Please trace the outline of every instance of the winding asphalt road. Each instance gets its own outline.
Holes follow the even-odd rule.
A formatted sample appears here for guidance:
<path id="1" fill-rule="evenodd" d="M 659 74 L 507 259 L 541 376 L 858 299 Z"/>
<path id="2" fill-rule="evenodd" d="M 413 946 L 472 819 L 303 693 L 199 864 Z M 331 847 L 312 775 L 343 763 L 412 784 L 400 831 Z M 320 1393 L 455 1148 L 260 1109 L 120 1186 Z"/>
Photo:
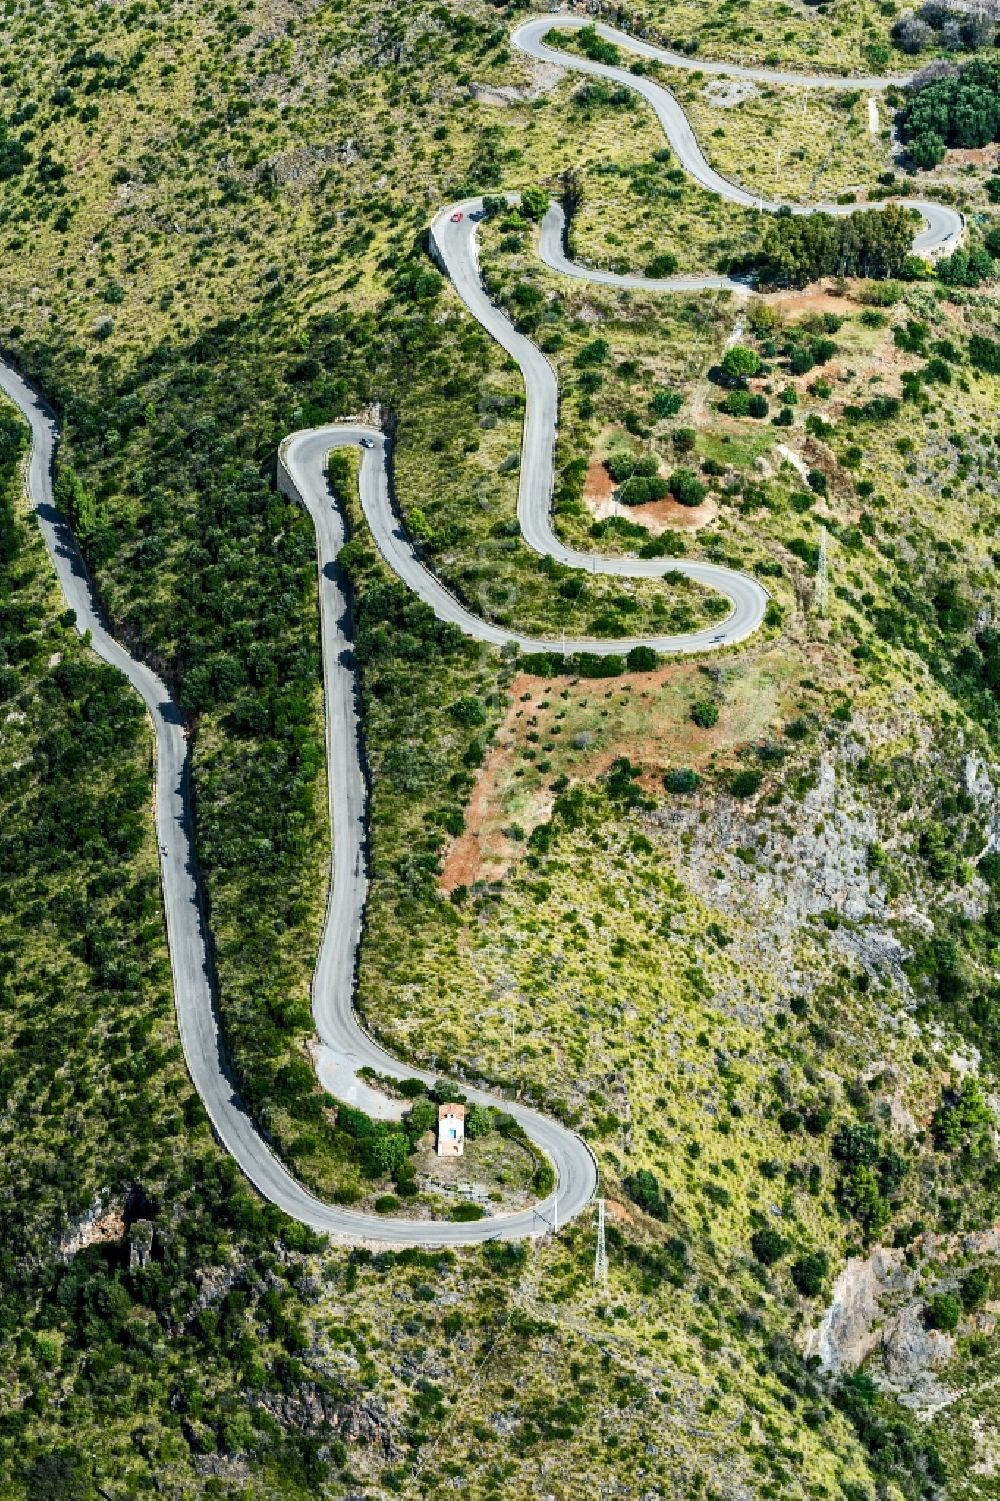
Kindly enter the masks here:
<path id="1" fill-rule="evenodd" d="M 322 1202 L 296 1182 L 271 1152 L 240 1103 L 231 1076 L 217 1015 L 194 853 L 187 739 L 182 717 L 165 684 L 109 635 L 69 524 L 54 505 L 52 480 L 57 431 L 54 413 L 16 370 L 0 362 L 0 389 L 20 408 L 32 431 L 27 488 L 67 602 L 99 656 L 125 674 L 146 705 L 157 737 L 156 827 L 179 1032 L 187 1065 L 219 1140 L 262 1195 L 297 1220 L 346 1243 L 468 1245 L 489 1239 L 537 1236 L 580 1213 L 595 1193 L 598 1169 L 589 1150 L 578 1136 L 539 1113 L 490 1094 L 467 1090 L 471 1102 L 503 1105 L 555 1166 L 557 1190 L 532 1209 L 464 1225 L 368 1215 Z M 622 652 L 639 641 L 551 641 L 506 631 L 471 614 L 422 563 L 393 510 L 388 442 L 380 432 L 351 422 L 291 435 L 280 447 L 278 487 L 307 508 L 316 526 L 331 826 L 335 847 L 327 913 L 313 986 L 314 1016 L 323 1051 L 336 1062 L 337 1077 L 352 1080 L 363 1065 L 397 1078 L 435 1076 L 399 1064 L 361 1028 L 353 1008 L 355 973 L 367 886 L 365 843 L 366 794 L 348 598 L 338 556 L 345 539 L 343 516 L 329 494 L 325 461 L 331 448 L 364 443 L 360 479 L 361 504 L 378 546 L 395 573 L 439 614 L 479 640 L 529 650 Z M 482 203 L 474 200 L 437 216 L 431 230 L 435 250 L 470 312 L 515 359 L 525 378 L 526 397 L 518 512 L 525 540 L 534 550 L 574 567 L 621 575 L 658 577 L 675 568 L 724 593 L 733 607 L 727 620 L 704 631 L 646 640 L 663 652 L 698 651 L 743 640 L 760 624 L 769 597 L 761 585 L 746 575 L 704 563 L 596 557 L 567 548 L 553 532 L 550 512 L 558 396 L 555 372 L 544 357 L 488 299 L 479 276 L 475 234 Z M 551 27 L 584 24 L 580 18 L 551 17 L 518 27 L 513 44 L 548 62 L 613 77 L 651 101 L 680 160 L 698 180 L 734 201 L 758 201 L 712 172 L 673 96 L 648 80 L 548 48 L 541 39 Z M 546 263 L 568 275 L 647 289 L 684 290 L 745 285 L 714 277 L 678 277 L 656 282 L 586 270 L 565 258 L 560 211 L 552 210 L 542 227 L 541 248 Z M 632 50 L 686 68 L 817 87 L 885 87 L 886 79 L 829 79 L 691 61 L 600 26 L 599 31 Z M 932 220 L 927 205 L 918 205 L 929 221 L 924 249 L 943 249 L 957 230 L 953 220 Z"/>
<path id="2" fill-rule="evenodd" d="M 882 203 L 844 205 L 835 203 L 795 204 L 763 197 L 721 175 L 708 163 L 679 101 L 666 87 L 621 67 L 602 63 L 546 45 L 545 36 L 552 30 L 577 30 L 591 24 L 585 16 L 557 15 L 527 21 L 512 32 L 512 45 L 532 58 L 588 75 L 609 79 L 638 93 L 652 106 L 679 165 L 703 187 L 727 201 L 771 213 L 783 208 L 798 216 L 821 211 L 842 217 L 862 208 L 878 209 Z M 596 25 L 599 36 L 625 50 L 670 67 L 741 78 L 756 82 L 820 89 L 879 91 L 907 83 L 912 75 L 879 78 L 860 75 L 848 77 L 791 72 L 693 59 L 657 46 L 602 24 Z M 904 198 L 897 201 L 920 212 L 926 228 L 914 237 L 914 253 L 920 255 L 947 254 L 959 244 L 964 233 L 964 217 L 954 209 L 934 202 Z M 586 274 L 595 279 L 628 286 L 645 286 L 643 278 L 613 278 L 610 273 L 584 272 L 566 260 L 554 267 L 570 275 Z M 725 279 L 668 278 L 656 285 L 690 290 L 692 279 L 697 286 L 733 285 Z M 551 233 L 542 242 L 552 244 Z"/>

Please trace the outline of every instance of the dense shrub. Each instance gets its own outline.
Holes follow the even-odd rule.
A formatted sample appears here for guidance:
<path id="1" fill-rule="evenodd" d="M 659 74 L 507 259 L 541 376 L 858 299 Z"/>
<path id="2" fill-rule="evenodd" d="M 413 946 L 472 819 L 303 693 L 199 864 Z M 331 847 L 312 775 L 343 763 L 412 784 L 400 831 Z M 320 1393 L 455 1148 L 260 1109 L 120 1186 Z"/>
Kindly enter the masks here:
<path id="1" fill-rule="evenodd" d="M 751 768 L 743 768 L 732 773 L 729 779 L 729 789 L 733 796 L 740 798 L 747 798 L 756 794 L 760 787 L 762 778 L 760 772 Z"/>
<path id="2" fill-rule="evenodd" d="M 954 74 L 937 79 L 912 92 L 898 119 L 902 137 L 908 143 L 909 155 L 916 165 L 924 167 L 937 165 L 947 147 L 981 148 L 997 140 L 1000 133 L 1000 66 L 996 62 L 976 59 Z"/>
<path id="3" fill-rule="evenodd" d="M 829 1271 L 829 1258 L 826 1252 L 820 1251 L 805 1254 L 797 1258 L 791 1266 L 792 1279 L 799 1292 L 808 1297 L 816 1297 L 822 1292 L 824 1283 Z"/>
<path id="4" fill-rule="evenodd" d="M 699 727 L 706 729 L 714 727 L 717 723 L 719 718 L 719 708 L 712 700 L 700 699 L 694 701 L 691 706 L 689 716 L 692 722 Z"/>
<path id="5" fill-rule="evenodd" d="M 928 1328 L 949 1332 L 953 1332 L 960 1322 L 963 1310 L 959 1298 L 950 1293 L 938 1293 L 930 1296 L 927 1301 L 924 1318 Z"/>
<path id="6" fill-rule="evenodd" d="M 756 263 L 763 284 L 799 286 L 828 275 L 888 278 L 900 275 L 912 248 L 913 226 L 906 210 L 892 203 L 881 211 L 865 210 L 841 218 L 824 213 L 772 218 L 765 229 Z"/>
<path id="7" fill-rule="evenodd" d="M 751 1249 L 756 1260 L 768 1267 L 774 1265 L 786 1255 L 789 1249 L 787 1241 L 777 1230 L 771 1227 L 765 1227 L 755 1231 L 751 1238 Z"/>
<path id="8" fill-rule="evenodd" d="M 650 408 L 654 416 L 659 419 L 668 418 L 677 414 L 683 404 L 683 398 L 680 393 L 665 389 L 661 389 L 654 392 L 650 401 Z"/>
<path id="9" fill-rule="evenodd" d="M 645 275 L 652 279 L 661 279 L 673 276 L 676 272 L 678 264 L 676 256 L 670 252 L 660 252 L 645 265 Z"/>
<path id="10" fill-rule="evenodd" d="M 677 468 L 671 474 L 669 480 L 669 492 L 680 504 L 690 507 L 696 507 L 703 501 L 707 492 L 707 488 L 694 472 L 685 468 Z"/>

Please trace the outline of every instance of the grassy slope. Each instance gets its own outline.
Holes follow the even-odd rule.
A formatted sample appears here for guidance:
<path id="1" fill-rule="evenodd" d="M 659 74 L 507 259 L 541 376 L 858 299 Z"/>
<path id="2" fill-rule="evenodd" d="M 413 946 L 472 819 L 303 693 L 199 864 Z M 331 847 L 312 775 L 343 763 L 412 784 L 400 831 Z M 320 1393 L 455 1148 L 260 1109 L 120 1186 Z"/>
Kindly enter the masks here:
<path id="1" fill-rule="evenodd" d="M 720 525 L 699 546 L 750 564 L 777 555 L 788 638 L 734 659 L 711 689 L 730 718 L 697 820 L 678 819 L 657 778 L 678 753 L 677 725 L 641 760 L 661 811 L 629 814 L 597 793 L 581 829 L 558 831 L 552 851 L 462 909 L 434 900 L 436 862 L 505 702 L 509 667 L 473 648 L 414 668 L 361 530 L 351 570 L 377 646 L 365 674 L 367 732 L 374 771 L 375 886 L 360 981 L 368 1018 L 409 1052 L 514 1082 L 579 1122 L 594 1140 L 611 1192 L 643 1166 L 675 1195 L 665 1224 L 631 1209 L 614 1225 L 611 1299 L 590 1293 L 591 1239 L 584 1224 L 499 1279 L 479 1256 L 441 1267 L 269 1257 L 274 1228 L 251 1215 L 189 1113 L 160 1129 L 168 1164 L 139 1163 L 182 1231 L 165 1260 L 169 1296 L 121 1275 L 119 1250 L 87 1254 L 100 1283 L 41 1313 L 50 1271 L 28 1269 L 5 1326 L 36 1331 L 31 1354 L 8 1355 L 18 1393 L 58 1360 L 60 1400 L 19 1407 L 4 1434 L 11 1494 L 38 1496 L 64 1441 L 73 1451 L 55 1493 L 88 1495 L 89 1452 L 106 1491 L 165 1473 L 180 1494 L 294 1493 L 341 1471 L 344 1455 L 306 1413 L 310 1383 L 329 1383 L 339 1402 L 365 1383 L 371 1406 L 346 1420 L 375 1438 L 346 1461 L 362 1477 L 418 1494 L 404 1442 L 435 1434 L 422 1488 L 459 1478 L 471 1496 L 536 1485 L 569 1497 L 643 1455 L 650 1486 L 786 1495 L 864 1481 L 865 1458 L 843 1420 L 782 1342 L 809 1313 L 782 1267 L 763 1275 L 746 1251 L 754 1212 L 780 1217 L 795 1245 L 843 1248 L 860 1232 L 837 1212 L 830 1138 L 780 1126 L 779 1111 L 829 1089 L 839 1120 L 880 1116 L 880 1093 L 848 1090 L 882 1030 L 907 1104 L 921 1120 L 939 1097 L 946 1052 L 915 1038 L 907 983 L 897 972 L 859 991 L 861 939 L 817 913 L 787 934 L 787 977 L 738 899 L 740 869 L 794 868 L 789 840 L 825 748 L 870 811 L 889 856 L 897 906 L 938 897 L 918 847 L 924 810 L 936 804 L 959 852 L 975 850 L 974 813 L 962 809 L 955 726 L 977 750 L 983 734 L 956 699 L 952 664 L 981 604 L 982 579 L 960 549 L 990 532 L 981 494 L 959 487 L 927 509 L 929 482 L 956 449 L 910 412 L 905 426 L 865 429 L 876 545 L 835 544 L 831 621 L 810 620 L 811 570 L 787 543 L 816 544 L 819 514 L 848 534 L 859 506 L 835 470 L 830 503 L 799 512 L 791 473 L 726 501 Z M 305 521 L 269 496 L 265 463 L 282 431 L 380 397 L 400 414 L 400 503 L 459 514 L 498 443 L 473 391 L 443 383 L 457 361 L 494 360 L 444 291 L 388 296 L 432 205 L 466 188 L 513 187 L 571 164 L 587 129 L 613 134 L 613 114 L 591 126 L 567 106 L 576 84 L 565 80 L 530 110 L 473 105 L 467 81 L 522 82 L 524 67 L 504 49 L 505 13 L 482 6 L 471 31 L 415 6 L 403 19 L 320 4 L 292 18 L 277 2 L 236 13 L 177 4 L 61 20 L 59 59 L 36 13 L 14 12 L 4 84 L 11 113 L 29 60 L 40 112 L 28 124 L 68 170 L 41 195 L 36 171 L 4 188 L 4 333 L 67 408 L 68 455 L 98 502 L 89 550 L 114 619 L 140 649 L 169 666 L 196 714 L 199 821 L 228 1023 L 250 1076 L 268 1081 L 300 1047 L 325 856 L 311 554 Z M 835 6 L 833 26 L 774 7 L 748 37 L 705 29 L 705 53 L 768 50 L 833 67 L 857 63 L 857 11 Z M 893 1219 L 980 1212 L 982 1164 L 944 1159 L 915 1142 Z M 763 675 L 781 684 L 767 733 L 790 752 L 779 769 L 755 753 L 762 728 L 739 712 Z M 591 418 L 569 428 L 580 451 L 622 421 L 630 377 L 615 374 Z M 79 1184 L 52 1204 L 65 1215 L 101 1186 L 122 1192 L 130 1169 L 88 1151 Z M 699 448 L 752 471 L 751 426 L 710 419 Z M 726 768 L 760 763 L 777 803 L 747 812 L 724 792 Z M 656 198 L 639 242 L 623 214 L 621 254 L 640 266 L 677 207 Z M 685 187 L 708 260 L 732 250 L 746 227 L 708 218 Z M 986 941 L 957 922 L 967 999 L 982 991 Z M 967 376 L 953 424 L 988 426 L 992 387 Z M 617 361 L 637 354 L 634 311 L 603 295 Z M 259 1109 L 310 1168 L 300 1128 L 266 1086 Z M 650 164 L 660 142 L 638 115 L 618 161 Z M 187 1088 L 168 1040 L 143 1097 Z M 901 633 L 898 587 L 921 599 L 916 639 L 886 645 L 886 629 Z M 539 609 L 551 593 L 517 563 L 515 609 Z M 448 707 L 461 693 L 483 699 L 481 731 L 459 730 Z M 926 960 L 915 993 L 933 1019 L 944 987 Z M 598 705 L 574 689 L 574 723 L 601 736 Z M 25 1192 L 32 1243 L 51 1244 L 51 1220 Z M 139 1005 L 144 1037 L 167 1023 L 148 986 Z M 581 218 L 579 251 L 600 257 L 607 242 Z M 672 8 L 670 26 L 683 33 L 715 18 Z M 842 695 L 856 705 L 851 732 L 825 712 Z M 691 337 L 671 309 L 659 324 L 665 344 Z M 777 1020 L 799 990 L 811 996 L 806 1019 Z M 119 61 L 66 63 L 77 44 Z M 513 1002 L 520 1030 L 514 1059 L 504 1014 Z M 840 340 L 852 351 L 869 336 L 855 320 Z M 805 742 L 780 733 L 798 717 L 812 724 Z M 942 578 L 966 601 L 954 622 Z M 440 1393 L 468 1390 L 454 1419 Z M 490 382 L 515 391 L 509 372 L 491 364 Z M 66 78 L 76 113 L 52 99 Z M 460 438 L 442 453 L 433 440 L 452 427 Z M 297 819 L 275 818 L 275 788 Z M 874 764 L 855 765 L 855 733 Z M 966 316 L 988 329 L 987 301 Z M 266 1292 L 278 1275 L 285 1313 Z"/>

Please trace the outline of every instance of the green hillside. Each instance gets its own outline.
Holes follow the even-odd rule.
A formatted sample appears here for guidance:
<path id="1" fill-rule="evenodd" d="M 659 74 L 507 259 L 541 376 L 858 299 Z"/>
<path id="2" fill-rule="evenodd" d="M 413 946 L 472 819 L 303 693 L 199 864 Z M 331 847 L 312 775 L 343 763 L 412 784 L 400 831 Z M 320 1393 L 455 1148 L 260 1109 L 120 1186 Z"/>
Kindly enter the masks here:
<path id="1" fill-rule="evenodd" d="M 259 1200 L 213 1137 L 177 1042 L 152 816 L 152 734 L 138 701 L 75 633 L 21 489 L 26 435 L 12 407 L 0 412 L 0 1499 L 402 1497 L 977 1498 L 999 1495 L 997 1153 L 1000 645 L 996 611 L 1000 366 L 995 145 L 958 147 L 911 181 L 859 90 L 814 94 L 768 86 L 734 100 L 702 72 L 666 70 L 712 164 L 768 195 L 936 197 L 966 214 L 969 252 L 905 281 L 834 277 L 741 300 L 726 291 L 664 296 L 563 280 L 538 261 L 531 215 L 499 206 L 480 234 L 488 290 L 549 357 L 561 383 L 554 524 L 580 549 L 707 560 L 754 573 L 772 593 L 765 626 L 746 646 L 602 678 L 491 650 L 441 626 L 387 569 L 361 516 L 351 462 L 330 465 L 352 532 L 346 551 L 371 794 L 371 881 L 357 999 L 366 1027 L 414 1066 L 508 1090 L 581 1132 L 597 1158 L 608 1211 L 609 1286 L 594 1283 L 595 1216 L 589 1211 L 553 1238 L 455 1253 L 352 1249 L 323 1242 Z M 679 171 L 652 112 L 626 92 L 527 63 L 508 43 L 527 6 L 493 0 L 243 0 L 5 1 L 0 36 L 0 345 L 60 411 L 58 486 L 115 634 L 168 680 L 190 723 L 196 836 L 223 1026 L 239 1089 L 261 1130 L 298 1178 L 341 1203 L 406 1200 L 413 1174 L 377 1165 L 312 1074 L 310 993 L 330 857 L 312 526 L 274 487 L 282 436 L 352 413 L 378 417 L 393 435 L 395 502 L 428 563 L 475 613 L 522 631 L 612 636 L 690 629 L 720 618 L 720 597 L 675 575 L 664 583 L 574 573 L 529 551 L 515 517 L 524 386 L 428 256 L 426 229 L 436 209 L 469 194 L 572 189 L 572 254 L 589 265 L 655 275 L 741 266 L 765 237 L 758 214 L 712 199 Z M 725 3 L 635 6 L 629 14 L 690 55 L 836 72 L 909 68 L 892 5 L 759 3 L 751 16 Z M 827 1371 L 810 1340 L 851 1257 L 851 1277 L 884 1246 L 887 1287 Z M 546 1170 L 501 1129 L 471 1164 L 486 1202 L 525 1192 Z M 938 16 L 920 56 L 966 57 Z M 698 506 L 675 504 L 678 470 L 696 481 Z"/>

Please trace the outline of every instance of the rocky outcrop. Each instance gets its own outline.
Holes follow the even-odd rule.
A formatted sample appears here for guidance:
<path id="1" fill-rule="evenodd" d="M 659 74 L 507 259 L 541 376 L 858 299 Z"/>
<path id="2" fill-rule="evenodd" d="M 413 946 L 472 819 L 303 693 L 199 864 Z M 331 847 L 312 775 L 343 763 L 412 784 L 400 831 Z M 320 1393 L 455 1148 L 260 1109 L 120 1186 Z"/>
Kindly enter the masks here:
<path id="1" fill-rule="evenodd" d="M 809 1333 L 804 1350 L 806 1357 L 817 1356 L 824 1371 L 833 1374 L 856 1369 L 878 1345 L 882 1336 L 878 1324 L 882 1315 L 882 1300 L 890 1293 L 908 1295 L 915 1284 L 915 1274 L 906 1267 L 903 1251 L 877 1247 L 867 1259 L 849 1258 L 834 1286 L 832 1300 L 820 1325 Z"/>
<path id="2" fill-rule="evenodd" d="M 939 1375 L 956 1351 L 953 1335 L 927 1327 L 926 1298 L 931 1292 L 954 1291 L 961 1277 L 957 1264 L 953 1273 L 947 1264 L 960 1261 L 963 1273 L 968 1267 L 970 1258 L 991 1260 L 1000 1256 L 1000 1226 L 985 1231 L 949 1236 L 927 1234 L 906 1249 L 876 1247 L 867 1258 L 850 1258 L 834 1285 L 832 1299 L 819 1325 L 806 1334 L 802 1354 L 817 1359 L 823 1371 L 832 1376 L 851 1371 L 871 1358 L 871 1370 L 880 1385 L 893 1392 L 902 1403 L 926 1418 L 961 1395 L 943 1384 Z"/>
<path id="3" fill-rule="evenodd" d="M 121 1242 L 126 1232 L 125 1201 L 99 1196 L 93 1203 L 88 1211 L 66 1229 L 59 1242 L 57 1254 L 62 1260 L 69 1260 L 79 1251 L 91 1245 L 110 1242 Z"/>
<path id="4" fill-rule="evenodd" d="M 390 1418 L 382 1404 L 371 1398 L 347 1401 L 335 1397 L 315 1384 L 305 1383 L 289 1394 L 265 1392 L 260 1399 L 260 1406 L 285 1427 L 311 1434 L 329 1434 L 347 1442 L 360 1443 L 380 1453 L 388 1463 L 397 1461 L 403 1452 L 395 1436 Z"/>

